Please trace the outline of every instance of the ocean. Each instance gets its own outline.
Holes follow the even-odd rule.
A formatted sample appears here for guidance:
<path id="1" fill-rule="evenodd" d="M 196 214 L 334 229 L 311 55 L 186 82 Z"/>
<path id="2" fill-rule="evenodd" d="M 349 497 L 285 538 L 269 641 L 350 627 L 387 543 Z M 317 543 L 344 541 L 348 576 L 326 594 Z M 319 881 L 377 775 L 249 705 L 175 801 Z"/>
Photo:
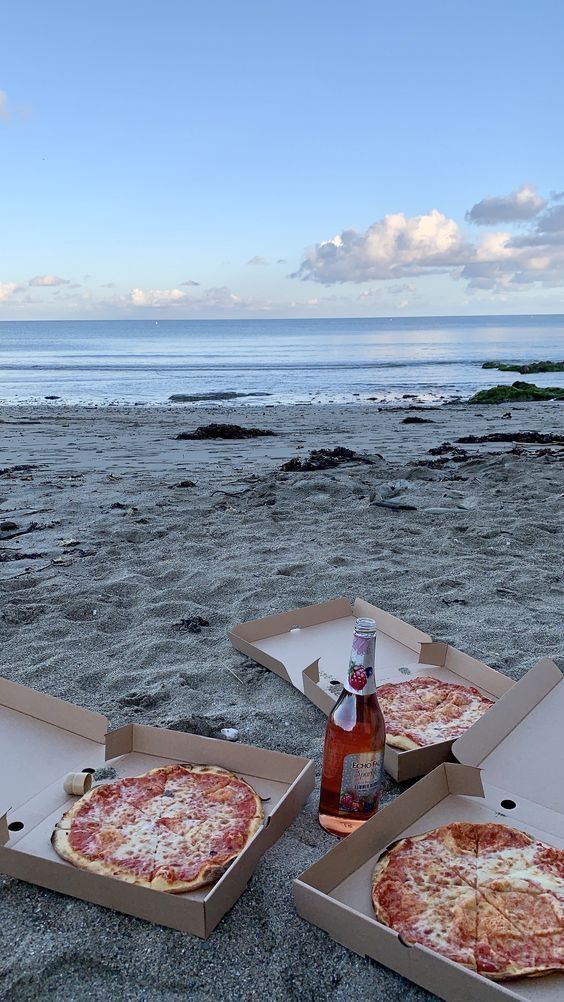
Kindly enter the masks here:
<path id="1" fill-rule="evenodd" d="M 153 320 L 0 322 L 0 402 L 35 404 L 49 396 L 60 398 L 53 404 L 165 403 L 173 393 L 201 397 L 213 394 L 242 403 L 356 402 L 372 398 L 384 403 L 396 403 L 411 394 L 426 403 L 442 402 L 452 397 L 467 398 L 481 388 L 525 378 L 541 386 L 564 386 L 564 372 L 528 376 L 481 369 L 481 362 L 494 359 L 505 361 L 558 360 L 564 359 L 564 315 L 535 316 L 282 320 Z"/>

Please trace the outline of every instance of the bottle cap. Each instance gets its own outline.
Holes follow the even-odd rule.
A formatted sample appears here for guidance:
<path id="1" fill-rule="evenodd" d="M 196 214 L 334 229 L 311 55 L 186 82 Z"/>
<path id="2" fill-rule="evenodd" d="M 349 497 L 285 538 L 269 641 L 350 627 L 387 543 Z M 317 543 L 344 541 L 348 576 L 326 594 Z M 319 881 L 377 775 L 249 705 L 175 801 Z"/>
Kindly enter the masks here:
<path id="1" fill-rule="evenodd" d="M 377 625 L 375 620 L 371 618 L 366 618 L 362 617 L 356 619 L 355 628 L 355 633 L 373 633 L 377 632 Z"/>
<path id="2" fill-rule="evenodd" d="M 81 796 L 91 789 L 92 783 L 92 777 L 91 773 L 70 773 L 65 776 L 64 781 L 64 792 L 70 795 Z"/>

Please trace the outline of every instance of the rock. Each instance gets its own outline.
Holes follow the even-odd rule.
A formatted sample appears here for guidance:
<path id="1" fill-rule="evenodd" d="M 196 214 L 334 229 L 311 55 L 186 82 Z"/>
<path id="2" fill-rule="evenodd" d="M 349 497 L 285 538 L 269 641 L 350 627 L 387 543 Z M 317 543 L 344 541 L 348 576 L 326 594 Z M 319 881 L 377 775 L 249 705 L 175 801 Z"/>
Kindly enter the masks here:
<path id="1" fill-rule="evenodd" d="M 188 403 L 208 400 L 215 401 L 229 400 L 242 397 L 262 397 L 271 396 L 272 394 L 264 392 L 241 393 L 233 391 L 222 391 L 199 394 L 173 394 L 168 398 L 169 402 L 176 403 Z"/>
<path id="2" fill-rule="evenodd" d="M 511 412 L 506 412 L 506 413 L 502 415 L 502 419 L 512 419 L 512 415 Z"/>
<path id="3" fill-rule="evenodd" d="M 183 480 L 176 483 L 177 484 L 168 485 L 168 489 L 183 488 L 191 488 L 196 486 L 195 482 L 188 480 Z"/>
<path id="4" fill-rule="evenodd" d="M 529 363 L 503 363 L 499 361 L 493 361 L 482 363 L 482 369 L 496 369 L 500 371 L 513 372 L 518 372 L 521 374 L 528 374 L 548 372 L 557 372 L 564 371 L 564 361 L 554 362 L 549 360 Z"/>
<path id="5" fill-rule="evenodd" d="M 4 521 L 0 523 L 0 531 L 6 532 L 12 530 L 18 529 L 18 523 L 7 520 L 9 521 Z"/>
<path id="6" fill-rule="evenodd" d="M 205 426 L 199 426 L 195 432 L 184 432 L 177 435 L 175 440 L 201 440 L 212 439 L 235 440 L 259 437 L 268 437 L 276 435 L 274 431 L 255 428 L 246 428 L 232 424 L 226 424 L 212 423 Z"/>
<path id="7" fill-rule="evenodd" d="M 481 404 L 524 401 L 529 402 L 548 400 L 564 400 L 564 388 L 556 387 L 541 388 L 532 383 L 517 381 L 510 385 L 500 385 L 478 392 L 467 403 L 474 404 Z"/>
<path id="8" fill-rule="evenodd" d="M 237 741 L 239 736 L 239 731 L 235 728 L 227 727 L 223 727 L 220 732 L 225 739 L 229 741 Z"/>
<path id="9" fill-rule="evenodd" d="M 46 400 L 56 400 L 61 399 L 60 396 L 54 395 L 47 395 L 43 398 Z"/>
<path id="10" fill-rule="evenodd" d="M 414 416 L 408 416 L 403 419 L 401 423 L 404 424 L 419 424 L 436 423 L 430 419 L 424 418 L 418 416 L 412 415 Z"/>

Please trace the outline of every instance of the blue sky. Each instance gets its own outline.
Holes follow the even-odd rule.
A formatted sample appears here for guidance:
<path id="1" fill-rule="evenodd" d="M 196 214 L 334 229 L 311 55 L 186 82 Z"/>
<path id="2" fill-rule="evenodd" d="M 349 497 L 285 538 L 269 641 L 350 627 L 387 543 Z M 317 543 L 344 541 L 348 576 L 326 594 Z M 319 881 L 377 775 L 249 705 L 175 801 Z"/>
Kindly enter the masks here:
<path id="1" fill-rule="evenodd" d="M 564 312 L 564 59 L 564 7 L 560 0 L 397 0 L 362 2 L 220 2 L 100 0 L 95 4 L 10 0 L 3 8 L 0 41 L 0 135 L 1 179 L 0 312 L 1 319 L 145 316 L 344 316 Z"/>

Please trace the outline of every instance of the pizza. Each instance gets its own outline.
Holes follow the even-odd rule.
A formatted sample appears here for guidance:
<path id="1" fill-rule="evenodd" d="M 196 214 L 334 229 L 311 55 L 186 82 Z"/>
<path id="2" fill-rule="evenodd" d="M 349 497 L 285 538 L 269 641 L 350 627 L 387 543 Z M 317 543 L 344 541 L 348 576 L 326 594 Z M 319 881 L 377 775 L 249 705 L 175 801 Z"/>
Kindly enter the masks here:
<path id="1" fill-rule="evenodd" d="M 499 980 L 564 971 L 564 851 L 534 839 L 530 835 L 501 824 L 454 822 L 421 835 L 404 838 L 392 846 L 378 861 L 372 878 L 372 900 L 377 919 L 398 932 L 406 942 L 420 944 L 490 979 Z"/>
<path id="2" fill-rule="evenodd" d="M 459 737 L 494 703 L 473 687 L 445 682 L 429 676 L 423 676 L 397 683 L 388 683 L 378 686 L 377 695 L 384 716 L 386 728 L 386 740 L 389 745 L 404 750 L 412 749 Z"/>
<path id="3" fill-rule="evenodd" d="M 74 804 L 58 823 L 52 837 L 53 847 L 62 858 L 78 867 L 153 889 L 175 893 L 190 891 L 219 879 L 229 865 L 243 850 L 262 823 L 263 811 L 260 799 L 248 783 L 232 773 L 215 766 L 173 764 L 148 771 L 145 775 L 124 778 L 95 787 Z"/>

